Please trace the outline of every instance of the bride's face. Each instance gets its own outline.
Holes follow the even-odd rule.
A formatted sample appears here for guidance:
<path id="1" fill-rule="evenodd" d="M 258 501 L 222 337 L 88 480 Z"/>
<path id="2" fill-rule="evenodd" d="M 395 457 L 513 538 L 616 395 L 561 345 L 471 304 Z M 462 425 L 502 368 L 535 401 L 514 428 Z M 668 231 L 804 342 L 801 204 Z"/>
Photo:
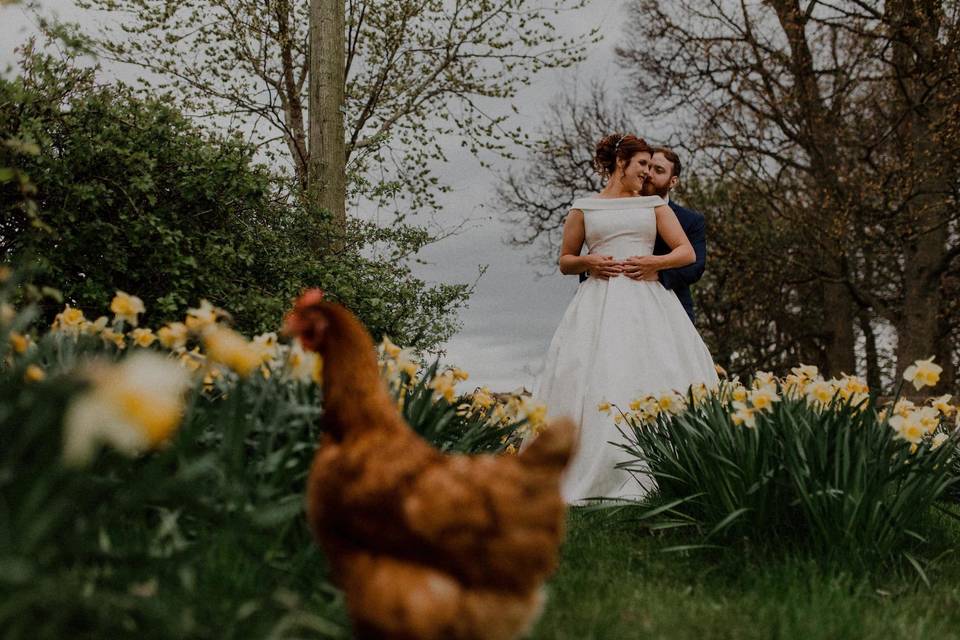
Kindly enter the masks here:
<path id="1" fill-rule="evenodd" d="M 633 155 L 629 162 L 623 167 L 623 173 L 621 177 L 621 181 L 625 189 L 638 192 L 640 191 L 648 172 L 648 168 L 651 158 L 651 154 L 646 152 L 641 152 Z"/>

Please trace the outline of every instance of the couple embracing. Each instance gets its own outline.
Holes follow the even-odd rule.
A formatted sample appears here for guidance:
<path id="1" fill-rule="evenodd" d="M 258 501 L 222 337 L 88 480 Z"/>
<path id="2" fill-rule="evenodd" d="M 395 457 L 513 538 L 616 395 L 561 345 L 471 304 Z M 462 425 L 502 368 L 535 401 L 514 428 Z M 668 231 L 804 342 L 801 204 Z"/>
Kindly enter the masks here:
<path id="1" fill-rule="evenodd" d="M 714 385 L 719 381 L 711 356 L 694 325 L 694 311 L 689 286 L 703 274 L 706 250 L 704 216 L 670 202 L 669 194 L 679 181 L 681 160 L 669 149 L 654 149 L 633 135 L 616 134 L 605 137 L 596 147 L 594 166 L 606 183 L 601 193 L 574 201 L 565 222 L 559 264 L 563 275 L 581 274 L 581 282 L 553 337 L 535 396 L 549 407 L 550 415 L 569 415 L 579 426 L 579 449 L 565 476 L 562 489 L 565 500 L 573 505 L 591 498 L 641 498 L 656 487 L 652 477 L 616 468 L 617 464 L 630 459 L 616 444 L 624 438 L 611 417 L 598 411 L 598 404 L 609 402 L 624 408 L 635 398 L 677 391 L 684 393 L 692 384 Z"/>

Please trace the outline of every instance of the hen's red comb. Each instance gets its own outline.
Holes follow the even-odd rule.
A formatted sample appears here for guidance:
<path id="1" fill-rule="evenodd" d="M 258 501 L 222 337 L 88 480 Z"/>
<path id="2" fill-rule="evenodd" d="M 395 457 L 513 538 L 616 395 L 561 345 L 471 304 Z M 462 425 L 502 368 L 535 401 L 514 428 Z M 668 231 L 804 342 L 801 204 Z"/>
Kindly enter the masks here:
<path id="1" fill-rule="evenodd" d="M 318 288 L 312 288 L 303 293 L 298 300 L 296 306 L 299 308 L 313 306 L 323 301 L 324 297 L 324 292 Z"/>

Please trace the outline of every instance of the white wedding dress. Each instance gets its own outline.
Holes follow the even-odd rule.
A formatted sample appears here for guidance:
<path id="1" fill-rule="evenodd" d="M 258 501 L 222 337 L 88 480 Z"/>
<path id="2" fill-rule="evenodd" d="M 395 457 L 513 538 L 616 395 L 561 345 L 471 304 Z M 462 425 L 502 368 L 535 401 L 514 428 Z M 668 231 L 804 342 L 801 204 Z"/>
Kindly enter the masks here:
<path id="1" fill-rule="evenodd" d="M 543 373 L 533 396 L 546 403 L 549 416 L 570 416 L 579 426 L 579 448 L 564 477 L 562 492 L 567 503 L 578 504 L 589 498 L 641 498 L 656 487 L 651 475 L 616 469 L 616 464 L 632 457 L 612 443 L 624 440 L 611 415 L 600 413 L 596 405 L 607 400 L 627 411 L 631 399 L 675 390 L 685 394 L 691 383 L 717 384 L 717 375 L 710 353 L 675 294 L 656 281 L 636 281 L 623 275 L 605 280 L 590 277 L 580 284 L 551 341 Z M 584 211 L 585 241 L 591 254 L 611 255 L 618 259 L 652 254 L 657 233 L 655 207 L 665 203 L 660 197 L 585 198 L 575 201 L 571 207 Z"/>

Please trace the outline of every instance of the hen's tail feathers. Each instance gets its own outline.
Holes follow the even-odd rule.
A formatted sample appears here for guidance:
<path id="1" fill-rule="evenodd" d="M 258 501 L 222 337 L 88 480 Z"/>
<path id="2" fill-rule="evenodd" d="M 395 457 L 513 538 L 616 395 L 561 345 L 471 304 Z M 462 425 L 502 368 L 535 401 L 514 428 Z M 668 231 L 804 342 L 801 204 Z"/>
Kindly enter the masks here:
<path id="1" fill-rule="evenodd" d="M 565 417 L 554 419 L 520 455 L 526 466 L 531 466 L 550 468 L 560 470 L 564 469 L 570 460 L 574 452 L 576 444 L 576 425 L 571 419 Z"/>

